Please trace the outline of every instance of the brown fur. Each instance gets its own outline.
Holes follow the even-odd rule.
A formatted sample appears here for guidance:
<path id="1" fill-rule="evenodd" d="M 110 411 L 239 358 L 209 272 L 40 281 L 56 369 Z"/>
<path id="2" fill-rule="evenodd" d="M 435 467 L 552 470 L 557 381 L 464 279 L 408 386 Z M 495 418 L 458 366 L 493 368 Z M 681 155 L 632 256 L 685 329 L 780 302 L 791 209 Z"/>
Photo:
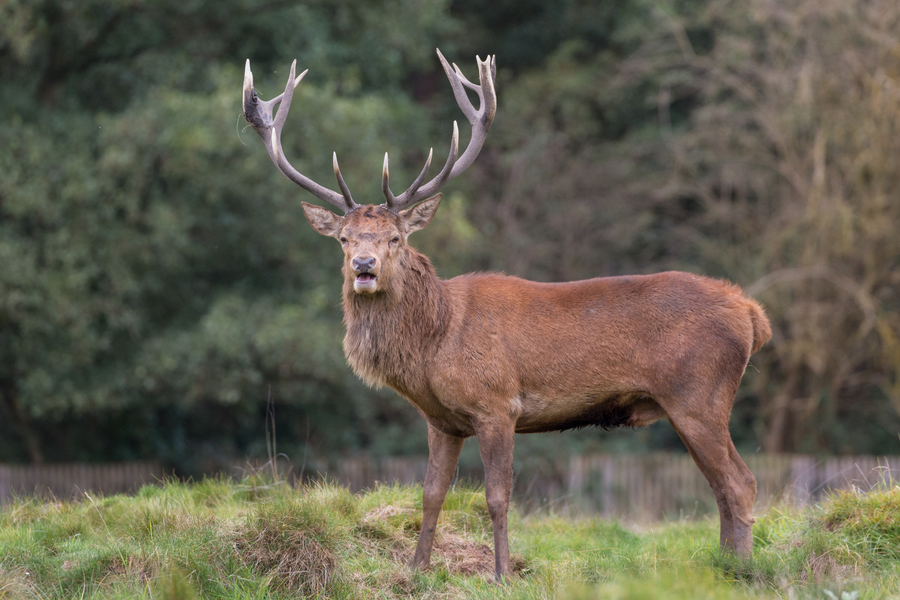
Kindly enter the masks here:
<path id="1" fill-rule="evenodd" d="M 477 435 L 485 469 L 488 506 L 494 527 L 496 576 L 510 576 L 506 518 L 511 488 L 514 433 L 560 430 L 595 425 L 604 428 L 647 425 L 661 418 L 669 419 L 713 489 L 720 509 L 722 546 L 748 557 L 752 551 L 751 523 L 756 481 L 733 447 L 728 428 L 731 406 L 749 357 L 771 337 L 769 325 L 761 307 L 733 284 L 686 273 L 669 272 L 652 275 L 602 278 L 566 283 L 538 283 L 499 274 L 469 274 L 449 280 L 439 280 L 429 260 L 405 243 L 409 234 L 429 223 L 440 203 L 440 195 L 396 215 L 378 206 L 362 206 L 341 218 L 325 209 L 303 203 L 308 220 L 318 232 L 340 239 L 345 250 L 343 301 L 345 330 L 344 351 L 354 371 L 372 385 L 388 385 L 410 401 L 427 421 L 430 454 L 424 489 L 422 529 L 413 564 L 424 569 L 429 563 L 437 519 L 465 438 Z M 374 258 L 375 283 L 359 284 L 353 260 Z"/>

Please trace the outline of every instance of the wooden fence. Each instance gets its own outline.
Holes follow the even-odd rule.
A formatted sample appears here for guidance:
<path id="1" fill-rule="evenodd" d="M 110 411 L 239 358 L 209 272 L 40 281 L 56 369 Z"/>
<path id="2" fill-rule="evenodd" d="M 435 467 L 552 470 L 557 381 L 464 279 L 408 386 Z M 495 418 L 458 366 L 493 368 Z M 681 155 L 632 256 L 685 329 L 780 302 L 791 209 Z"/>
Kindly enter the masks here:
<path id="1" fill-rule="evenodd" d="M 707 482 L 688 455 L 657 453 L 645 455 L 574 455 L 559 463 L 539 462 L 517 465 L 513 494 L 518 505 L 526 511 L 549 510 L 598 514 L 606 516 L 645 519 L 689 517 L 713 513 L 717 510 L 714 497 Z M 800 506 L 819 501 L 829 491 L 852 487 L 868 490 L 880 485 L 893 485 L 900 480 L 900 457 L 853 456 L 820 458 L 803 455 L 758 455 L 746 455 L 745 461 L 757 479 L 756 509 L 761 512 L 778 503 Z M 380 482 L 416 483 L 423 480 L 427 461 L 423 458 L 392 458 L 379 461 L 371 458 L 353 458 L 337 461 L 327 469 L 327 475 L 356 491 Z M 456 478 L 479 482 L 483 481 L 483 473 L 479 468 L 467 469 L 460 468 Z"/>
<path id="2" fill-rule="evenodd" d="M 513 498 L 525 511 L 546 510 L 600 514 L 606 516 L 645 519 L 692 517 L 716 512 L 715 501 L 706 481 L 688 455 L 659 453 L 644 455 L 576 455 L 557 462 L 545 461 L 517 464 Z M 803 505 L 820 500 L 827 491 L 854 486 L 865 491 L 879 485 L 894 485 L 900 478 L 900 457 L 855 456 L 820 458 L 802 455 L 748 455 L 744 459 L 758 479 L 757 510 L 762 513 L 775 503 Z M 142 485 L 155 483 L 164 476 L 161 466 L 153 462 L 97 465 L 0 466 L 0 503 L 7 502 L 11 494 L 36 493 L 64 498 L 81 497 L 84 492 L 99 491 L 107 494 L 132 492 Z M 357 457 L 337 459 L 302 475 L 308 479 L 323 475 L 358 491 L 379 482 L 417 483 L 423 480 L 427 462 L 425 458 L 385 458 Z M 478 467 L 460 468 L 456 479 L 481 482 L 484 474 Z M 289 469 L 281 465 L 280 473 L 290 473 Z"/>
<path id="3" fill-rule="evenodd" d="M 13 495 L 35 495 L 65 499 L 82 497 L 85 492 L 101 492 L 105 494 L 132 493 L 143 485 L 159 482 L 164 476 L 164 471 L 161 465 L 152 461 L 138 462 L 108 463 L 100 464 L 53 464 L 33 466 L 27 465 L 0 465 L 0 504 L 8 502 Z"/>

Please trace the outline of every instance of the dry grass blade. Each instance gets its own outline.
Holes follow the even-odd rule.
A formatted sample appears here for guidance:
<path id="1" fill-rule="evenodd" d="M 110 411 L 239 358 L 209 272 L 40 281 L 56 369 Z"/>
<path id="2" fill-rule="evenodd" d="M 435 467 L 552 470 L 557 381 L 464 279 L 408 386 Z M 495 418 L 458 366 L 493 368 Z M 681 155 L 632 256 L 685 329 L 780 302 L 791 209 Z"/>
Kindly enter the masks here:
<path id="1" fill-rule="evenodd" d="M 266 575 L 271 578 L 271 588 L 276 591 L 313 595 L 326 589 L 333 578 L 338 567 L 338 555 L 321 540 L 325 535 L 324 528 L 300 522 L 288 516 L 272 513 L 261 515 L 240 534 L 234 546 L 242 562 L 253 568 L 257 573 Z"/>

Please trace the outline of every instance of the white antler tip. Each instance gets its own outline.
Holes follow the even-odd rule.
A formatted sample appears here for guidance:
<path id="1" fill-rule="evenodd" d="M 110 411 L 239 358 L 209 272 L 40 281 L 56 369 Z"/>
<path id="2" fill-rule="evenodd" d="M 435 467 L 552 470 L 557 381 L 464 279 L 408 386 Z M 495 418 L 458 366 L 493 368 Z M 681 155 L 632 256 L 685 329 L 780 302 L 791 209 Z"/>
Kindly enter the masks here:
<path id="1" fill-rule="evenodd" d="M 388 152 L 386 152 L 384 157 L 383 166 L 383 173 L 386 174 L 388 173 L 389 165 L 389 163 Z"/>
<path id="2" fill-rule="evenodd" d="M 245 91 L 253 90 L 253 78 L 249 58 L 245 62 L 244 84 L 243 86 Z"/>

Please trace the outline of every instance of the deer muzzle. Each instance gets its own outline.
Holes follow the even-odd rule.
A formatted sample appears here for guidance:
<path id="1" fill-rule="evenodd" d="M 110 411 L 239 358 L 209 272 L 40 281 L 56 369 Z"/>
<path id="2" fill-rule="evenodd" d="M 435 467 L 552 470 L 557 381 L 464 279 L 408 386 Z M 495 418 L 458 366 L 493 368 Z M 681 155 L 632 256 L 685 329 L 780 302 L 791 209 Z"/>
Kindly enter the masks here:
<path id="1" fill-rule="evenodd" d="M 355 277 L 354 284 L 354 290 L 358 293 L 372 293 L 377 291 L 377 280 L 378 276 L 377 261 L 376 257 L 372 256 L 359 256 L 352 259 L 351 263 Z"/>

